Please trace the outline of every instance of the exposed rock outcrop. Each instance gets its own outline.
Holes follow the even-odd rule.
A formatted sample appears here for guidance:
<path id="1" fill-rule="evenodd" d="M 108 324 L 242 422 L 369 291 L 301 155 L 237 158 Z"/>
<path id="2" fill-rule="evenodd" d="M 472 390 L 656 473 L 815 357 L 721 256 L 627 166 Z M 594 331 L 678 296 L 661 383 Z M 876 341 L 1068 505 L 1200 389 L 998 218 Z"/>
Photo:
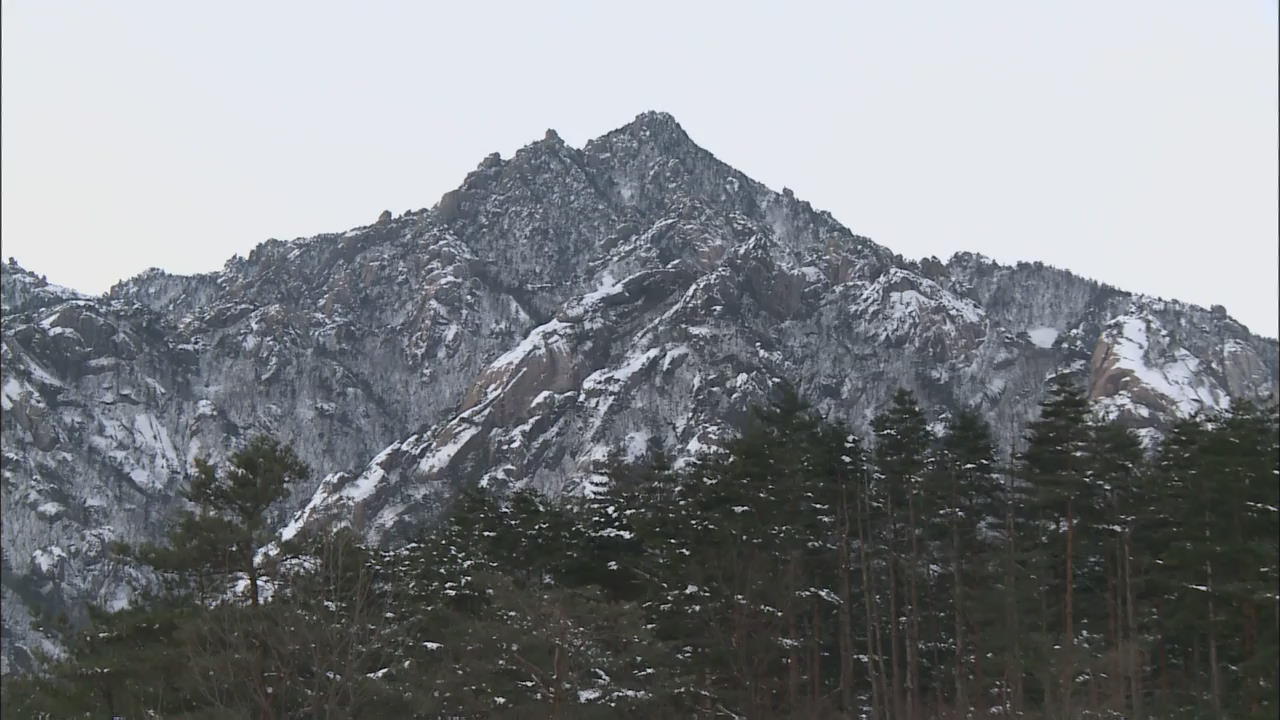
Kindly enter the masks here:
<path id="1" fill-rule="evenodd" d="M 30 623 L 27 608 L 72 612 L 87 600 L 119 608 L 150 581 L 145 573 L 109 558 L 108 542 L 159 539 L 197 455 L 219 458 L 253 432 L 270 431 L 293 443 L 316 477 L 277 508 L 274 519 L 286 535 L 321 517 L 347 523 L 359 513 L 372 540 L 393 545 L 430 518 L 459 483 L 530 484 L 551 493 L 589 490 L 611 447 L 635 454 L 654 441 L 681 462 L 723 439 L 783 379 L 796 382 L 820 411 L 862 429 L 896 387 L 909 387 L 934 414 L 973 404 L 989 415 L 1006 447 L 1037 406 L 1048 377 L 1070 371 L 1087 384 L 1098 411 L 1158 433 L 1172 417 L 1274 393 L 1277 386 L 1277 347 L 1219 312 L 1133 295 L 1037 264 L 1004 267 L 971 253 L 914 263 L 848 230 L 788 192 L 774 192 L 715 159 L 664 113 L 649 113 L 577 150 L 552 133 L 505 160 L 493 154 L 430 211 L 382 217 L 373 225 L 289 243 L 271 239 L 217 272 L 185 277 L 150 270 L 93 299 L 48 284 L 14 264 L 2 266 L 4 645 L 6 671 L 30 662 L 26 651 L 48 641 Z"/>

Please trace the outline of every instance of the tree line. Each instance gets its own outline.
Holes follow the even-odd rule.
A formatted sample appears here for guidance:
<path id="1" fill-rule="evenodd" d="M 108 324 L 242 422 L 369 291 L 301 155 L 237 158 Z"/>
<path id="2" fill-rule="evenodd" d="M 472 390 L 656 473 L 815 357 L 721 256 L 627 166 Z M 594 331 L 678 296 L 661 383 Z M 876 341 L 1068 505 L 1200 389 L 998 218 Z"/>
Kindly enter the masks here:
<path id="1" fill-rule="evenodd" d="M 1131 430 L 1092 419 L 1086 399 L 1069 381 L 1058 380 L 1024 433 L 1024 451 L 1001 459 L 986 420 L 974 410 L 949 413 L 933 424 L 909 391 L 898 391 L 865 437 L 816 415 L 793 391 L 783 391 L 725 448 L 676 469 L 655 443 L 639 459 L 612 454 L 602 482 L 578 497 L 550 499 L 528 489 L 461 488 L 438 522 L 395 551 L 364 547 L 351 529 L 312 533 L 263 553 L 272 536 L 266 513 L 307 470 L 288 448 L 269 438 L 255 439 L 219 472 L 200 462 L 187 494 L 192 507 L 174 527 L 168 546 L 118 549 L 155 570 L 159 589 L 149 601 L 117 613 L 92 612 L 90 623 L 69 635 L 69 653 L 38 675 L 5 680 L 5 716 L 228 718 L 880 718 L 1272 718 L 1280 708 L 1276 680 L 1279 656 L 1280 421 L 1276 406 L 1237 405 L 1227 412 L 1177 421 L 1157 448 L 1145 449 Z"/>

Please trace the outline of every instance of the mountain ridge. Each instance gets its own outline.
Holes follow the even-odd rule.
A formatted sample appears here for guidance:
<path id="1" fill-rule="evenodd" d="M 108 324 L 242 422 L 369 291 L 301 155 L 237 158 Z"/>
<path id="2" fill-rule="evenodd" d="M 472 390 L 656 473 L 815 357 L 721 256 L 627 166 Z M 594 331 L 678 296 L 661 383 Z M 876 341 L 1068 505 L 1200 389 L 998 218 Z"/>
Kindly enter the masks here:
<path id="1" fill-rule="evenodd" d="M 1277 391 L 1277 343 L 1258 337 L 1220 311 L 1135 295 L 1036 263 L 1003 266 L 970 253 L 912 262 L 851 231 L 787 191 L 775 193 L 701 149 L 666 113 L 645 113 L 629 124 L 573 149 L 552 132 L 506 159 L 492 154 L 435 205 L 348 230 L 292 241 L 268 240 L 214 272 L 185 276 L 147 270 L 94 299 L 48 285 L 17 265 L 4 266 L 4 509 L 6 666 L 30 666 L 24 650 L 46 641 L 24 614 L 27 607 L 73 610 L 86 600 L 121 607 L 150 580 L 109 558 L 106 540 L 155 541 L 196 454 L 220 458 L 252 432 L 271 431 L 293 442 L 317 476 L 279 507 L 275 520 L 285 534 L 310 522 L 357 524 L 374 541 L 393 543 L 430 519 L 459 484 L 532 485 L 550 493 L 590 491 L 610 450 L 658 444 L 682 462 L 731 435 L 749 407 L 785 381 L 799 382 L 819 411 L 861 426 L 899 384 L 914 390 L 935 413 L 974 404 L 991 417 L 1006 450 L 1041 399 L 1046 377 L 1073 372 L 1090 391 L 1096 411 L 1156 433 L 1174 417 Z"/>

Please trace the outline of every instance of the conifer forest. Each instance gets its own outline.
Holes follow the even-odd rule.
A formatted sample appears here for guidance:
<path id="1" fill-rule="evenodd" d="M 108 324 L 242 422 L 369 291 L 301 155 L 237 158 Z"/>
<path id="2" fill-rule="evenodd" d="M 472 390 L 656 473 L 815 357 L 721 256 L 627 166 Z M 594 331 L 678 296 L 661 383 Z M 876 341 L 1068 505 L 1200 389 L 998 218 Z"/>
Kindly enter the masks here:
<path id="1" fill-rule="evenodd" d="M 256 438 L 221 468 L 199 462 L 186 491 L 189 508 L 160 547 L 115 547 L 119 562 L 135 563 L 156 580 L 151 598 L 119 612 L 39 619 L 61 628 L 68 650 L 38 673 L 4 679 L 4 718 L 565 718 L 860 718 L 888 720 L 943 718 L 1274 718 L 1280 709 L 1278 694 L 1280 443 L 1277 407 L 1236 404 L 1229 412 L 1178 421 L 1151 447 L 1126 427 L 1097 422 L 1079 389 L 1064 380 L 1053 386 L 1015 453 L 998 449 L 984 417 L 969 410 L 938 415 L 901 390 L 862 435 L 816 416 L 794 391 L 780 392 L 727 447 L 676 467 L 655 443 L 639 455 L 615 449 L 597 485 L 556 499 L 518 487 L 462 487 L 412 541 L 386 548 L 363 545 L 359 510 L 346 526 L 279 542 L 269 513 L 308 470 L 283 439 Z"/>

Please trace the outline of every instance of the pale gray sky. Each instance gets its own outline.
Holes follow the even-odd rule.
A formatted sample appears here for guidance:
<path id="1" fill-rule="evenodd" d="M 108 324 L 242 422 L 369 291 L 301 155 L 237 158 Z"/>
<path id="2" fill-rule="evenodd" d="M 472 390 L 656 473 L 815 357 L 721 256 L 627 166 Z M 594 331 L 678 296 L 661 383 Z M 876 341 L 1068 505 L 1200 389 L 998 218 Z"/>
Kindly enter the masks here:
<path id="1" fill-rule="evenodd" d="M 976 250 L 1001 261 L 1040 260 L 1131 290 L 1226 307 L 1256 332 L 1277 336 L 1277 174 L 1277 0 L 747 3 L 743 2 L 236 2 L 202 3 L 3 0 L 3 253 L 59 283 L 95 293 L 152 265 L 183 273 L 211 270 L 269 237 L 292 238 L 367 224 L 381 211 L 429 207 L 492 150 L 507 156 L 551 127 L 577 146 L 649 109 L 671 111 L 697 142 L 772 188 L 786 185 L 851 228 L 911 258 Z"/>

